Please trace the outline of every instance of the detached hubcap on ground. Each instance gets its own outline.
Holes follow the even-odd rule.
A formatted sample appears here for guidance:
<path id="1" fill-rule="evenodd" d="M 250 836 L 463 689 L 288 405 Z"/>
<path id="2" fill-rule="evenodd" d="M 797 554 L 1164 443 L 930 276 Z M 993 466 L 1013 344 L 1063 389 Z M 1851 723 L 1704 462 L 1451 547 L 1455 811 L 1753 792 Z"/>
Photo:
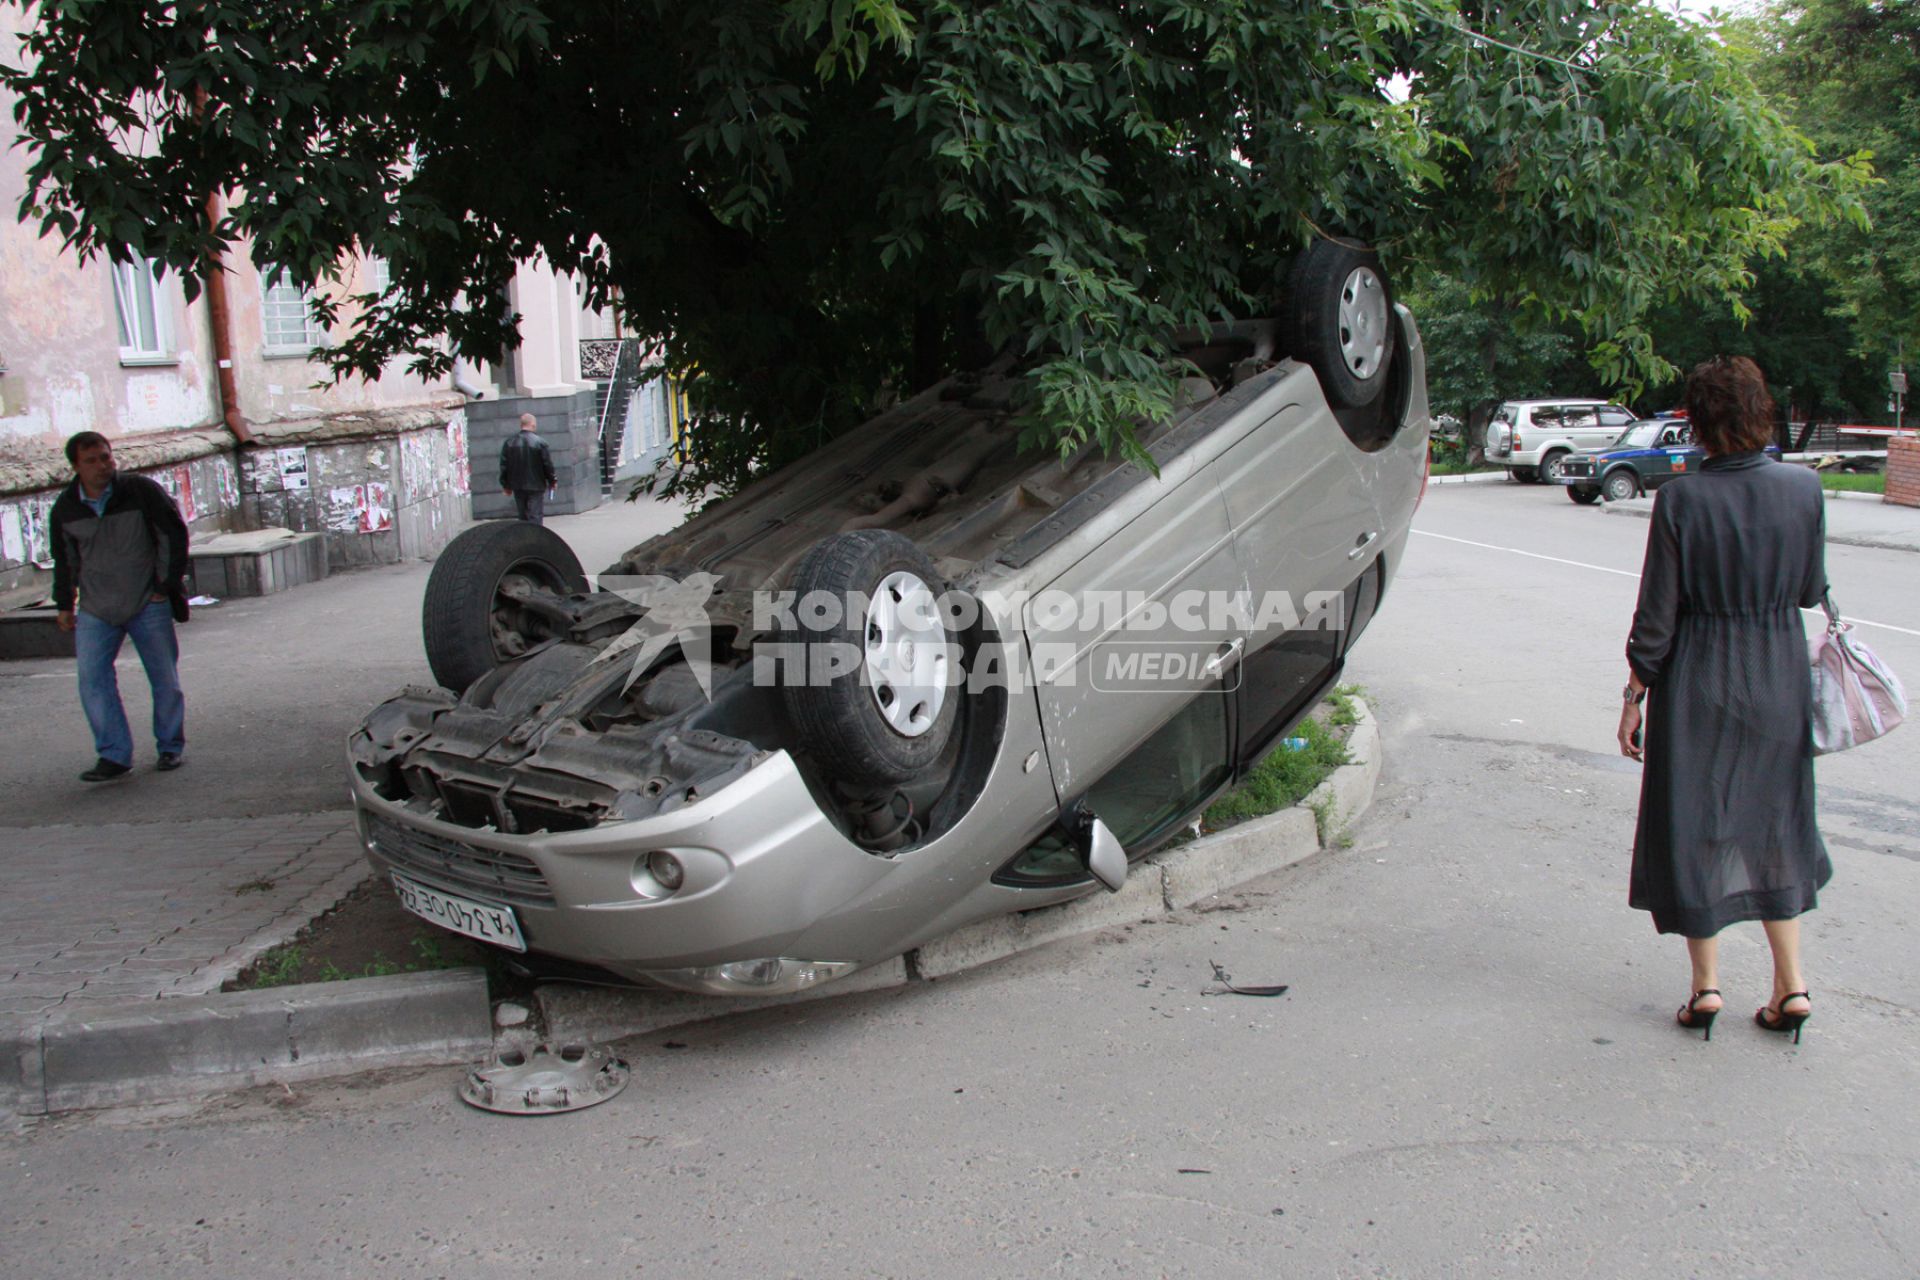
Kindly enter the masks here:
<path id="1" fill-rule="evenodd" d="M 1339 308 L 1339 340 L 1344 364 L 1355 378 L 1363 381 L 1372 377 L 1380 368 L 1385 357 L 1389 321 L 1386 294 L 1379 276 L 1370 267 L 1360 267 L 1351 272 L 1342 287 Z"/>
<path id="2" fill-rule="evenodd" d="M 936 599 L 928 585 L 914 574 L 902 571 L 888 575 L 879 585 L 868 605 L 865 630 L 865 658 L 869 686 L 884 721 L 903 737 L 919 737 L 933 726 L 945 702 L 948 656 Z"/>

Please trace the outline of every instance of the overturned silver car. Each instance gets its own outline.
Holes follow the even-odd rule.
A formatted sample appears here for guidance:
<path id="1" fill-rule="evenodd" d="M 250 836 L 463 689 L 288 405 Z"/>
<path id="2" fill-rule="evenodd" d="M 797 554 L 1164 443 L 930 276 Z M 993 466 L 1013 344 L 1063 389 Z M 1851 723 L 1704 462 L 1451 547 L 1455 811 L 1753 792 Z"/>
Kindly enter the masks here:
<path id="1" fill-rule="evenodd" d="M 1017 375 L 1005 366 L 950 379 L 624 556 L 589 585 L 576 558 L 553 533 L 513 522 L 481 525 L 456 538 L 435 566 L 423 610 L 428 655 L 441 689 L 410 689 L 376 707 L 349 742 L 351 781 L 367 851 L 411 911 L 559 974 L 735 995 L 793 991 L 900 954 L 968 922 L 1122 885 L 1130 864 L 1175 834 L 1296 724 L 1334 680 L 1397 570 L 1425 478 L 1429 424 L 1420 336 L 1369 252 L 1323 241 L 1303 254 L 1283 315 L 1190 333 L 1180 347 L 1192 367 L 1178 412 L 1142 435 L 1159 475 L 1086 449 L 1070 458 L 1019 452 L 1009 406 Z"/>

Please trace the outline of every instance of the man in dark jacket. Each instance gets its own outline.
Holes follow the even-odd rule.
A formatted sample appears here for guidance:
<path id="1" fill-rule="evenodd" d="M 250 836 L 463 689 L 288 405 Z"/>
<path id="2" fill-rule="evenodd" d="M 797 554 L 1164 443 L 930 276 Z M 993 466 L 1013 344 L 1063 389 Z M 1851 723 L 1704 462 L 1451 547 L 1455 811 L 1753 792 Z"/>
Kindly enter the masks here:
<path id="1" fill-rule="evenodd" d="M 124 776 L 130 771 L 134 744 L 116 683 L 115 662 L 125 639 L 132 638 L 151 686 L 154 734 L 160 771 L 176 770 L 184 761 L 184 698 L 179 681 L 175 616 L 185 617 L 188 531 L 170 496 L 155 482 L 141 475 L 117 476 L 110 443 L 97 432 L 83 431 L 68 439 L 65 450 L 77 478 L 56 500 L 48 519 L 54 564 L 54 597 L 60 629 L 75 633 L 79 696 L 95 739 L 97 762 L 80 779 L 94 783 Z"/>
<path id="2" fill-rule="evenodd" d="M 539 525 L 543 523 L 544 503 L 556 484 L 556 475 L 548 445 L 536 432 L 536 419 L 531 413 L 521 414 L 519 433 L 503 443 L 500 459 L 500 483 L 503 493 L 514 497 L 518 519 Z"/>

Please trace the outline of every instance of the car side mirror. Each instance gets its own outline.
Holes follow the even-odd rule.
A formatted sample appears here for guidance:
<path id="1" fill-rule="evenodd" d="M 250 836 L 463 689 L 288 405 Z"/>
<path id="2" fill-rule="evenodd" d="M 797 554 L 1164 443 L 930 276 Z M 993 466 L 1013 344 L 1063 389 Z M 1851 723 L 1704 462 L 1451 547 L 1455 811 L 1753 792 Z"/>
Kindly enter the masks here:
<path id="1" fill-rule="evenodd" d="M 1089 811 L 1083 811 L 1076 832 L 1080 853 L 1090 873 L 1111 892 L 1119 892 L 1124 885 L 1129 868 L 1126 852 L 1123 845 L 1107 826 Z"/>

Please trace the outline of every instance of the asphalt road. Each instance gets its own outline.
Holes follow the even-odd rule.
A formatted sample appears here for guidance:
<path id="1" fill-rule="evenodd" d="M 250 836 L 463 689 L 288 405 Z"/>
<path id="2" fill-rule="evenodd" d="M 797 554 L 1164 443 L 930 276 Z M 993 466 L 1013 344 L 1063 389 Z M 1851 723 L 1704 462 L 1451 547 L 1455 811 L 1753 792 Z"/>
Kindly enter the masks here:
<path id="1" fill-rule="evenodd" d="M 1275 875 L 1214 909 L 1056 946 L 950 980 L 688 1028 L 623 1045 L 636 1076 L 627 1093 L 595 1110 L 528 1121 L 464 1109 L 444 1071 L 261 1094 L 213 1106 L 57 1119 L 0 1140 L 0 1275 L 520 1276 L 536 1271 L 675 1276 L 1791 1276 L 1910 1277 L 1920 1270 L 1919 1015 L 1913 995 L 1920 896 L 1919 730 L 1821 764 L 1822 810 L 1839 870 L 1806 928 L 1815 1016 L 1799 1049 L 1741 1020 L 1766 995 L 1767 958 L 1756 926 L 1730 930 L 1723 951 L 1729 1012 L 1711 1045 L 1670 1025 L 1687 983 L 1682 950 L 1624 904 L 1636 771 L 1612 746 L 1625 632 L 1647 523 L 1575 507 L 1556 491 L 1497 485 L 1434 489 L 1419 515 L 1407 564 L 1349 671 L 1375 696 L 1388 746 L 1382 787 L 1350 846 Z M 1862 632 L 1900 670 L 1920 673 L 1920 556 L 1835 548 L 1835 589 L 1857 614 L 1891 626 Z M 1277 1001 L 1208 995 L 1213 960 L 1242 982 L 1293 984 Z"/>

